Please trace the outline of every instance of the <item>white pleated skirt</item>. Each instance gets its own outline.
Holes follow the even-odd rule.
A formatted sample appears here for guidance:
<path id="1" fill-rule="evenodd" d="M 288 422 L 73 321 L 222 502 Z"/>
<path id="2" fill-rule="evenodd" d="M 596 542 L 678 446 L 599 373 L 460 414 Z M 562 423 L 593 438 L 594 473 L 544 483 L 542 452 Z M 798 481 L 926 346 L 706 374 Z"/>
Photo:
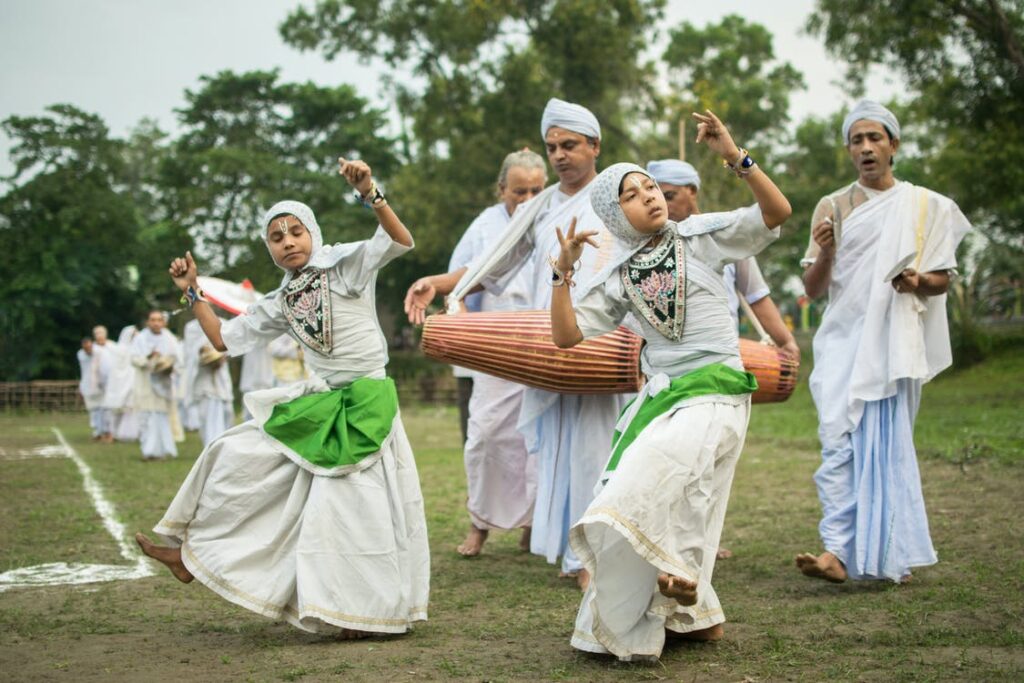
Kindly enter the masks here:
<path id="1" fill-rule="evenodd" d="M 306 632 L 331 632 L 341 628 L 392 634 L 406 632 L 414 622 L 426 619 L 429 590 L 429 552 L 422 497 L 415 462 L 401 419 L 397 414 L 391 433 L 372 465 L 342 476 L 322 476 L 308 471 L 287 456 L 251 421 L 230 429 L 204 449 L 155 531 L 170 543 L 181 546 L 182 561 L 196 579 L 228 601 L 270 618 L 285 620 Z"/>

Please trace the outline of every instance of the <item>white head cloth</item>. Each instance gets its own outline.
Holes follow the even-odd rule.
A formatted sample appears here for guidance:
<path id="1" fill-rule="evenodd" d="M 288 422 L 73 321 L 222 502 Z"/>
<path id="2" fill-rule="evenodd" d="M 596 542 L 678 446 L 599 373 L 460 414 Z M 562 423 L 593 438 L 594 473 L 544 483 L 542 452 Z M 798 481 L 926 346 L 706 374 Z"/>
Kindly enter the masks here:
<path id="1" fill-rule="evenodd" d="M 650 161 L 647 165 L 647 172 L 657 183 L 684 186 L 692 185 L 700 189 L 700 178 L 696 169 L 687 162 L 675 159 L 663 159 L 665 160 Z"/>
<path id="2" fill-rule="evenodd" d="M 601 130 L 599 122 L 593 113 L 583 106 L 551 97 L 547 103 L 542 116 L 541 127 L 541 137 L 545 138 L 548 131 L 552 127 L 559 127 L 592 138 L 601 139 Z"/>
<path id="3" fill-rule="evenodd" d="M 264 214 L 261 226 L 262 237 L 269 250 L 269 239 L 268 228 L 274 217 L 285 214 L 292 215 L 298 218 L 311 235 L 312 245 L 311 255 L 307 266 L 323 269 L 333 267 L 345 256 L 349 254 L 357 247 L 358 243 L 342 243 L 324 246 L 321 230 L 311 208 L 305 204 L 297 201 L 285 200 L 276 203 Z M 279 265 L 286 273 L 282 282 L 282 286 L 292 278 L 293 272 Z"/>
<path id="4" fill-rule="evenodd" d="M 595 287 L 603 283 L 655 235 L 637 231 L 628 221 L 619 202 L 619 187 L 622 180 L 628 174 L 636 172 L 654 178 L 640 166 L 630 163 L 616 163 L 605 169 L 592 181 L 591 200 L 592 208 L 608 230 L 614 235 L 621 247 L 613 252 L 613 256 L 607 260 L 599 272 L 587 282 L 581 283 L 576 294 L 577 301 Z M 662 233 L 673 230 L 676 223 L 667 220 Z"/>
<path id="5" fill-rule="evenodd" d="M 639 247 L 651 239 L 652 235 L 637 231 L 629 222 L 622 209 L 619 200 L 621 180 L 627 175 L 635 172 L 653 178 L 646 170 L 636 164 L 619 162 L 608 167 L 594 179 L 590 197 L 592 208 L 610 232 L 618 239 L 629 247 Z"/>
<path id="6" fill-rule="evenodd" d="M 894 139 L 900 139 L 900 125 L 895 115 L 887 108 L 875 101 L 867 99 L 863 99 L 857 102 L 845 118 L 842 125 L 842 136 L 845 144 L 849 144 L 849 130 L 855 122 L 861 120 L 869 120 L 881 123 Z"/>

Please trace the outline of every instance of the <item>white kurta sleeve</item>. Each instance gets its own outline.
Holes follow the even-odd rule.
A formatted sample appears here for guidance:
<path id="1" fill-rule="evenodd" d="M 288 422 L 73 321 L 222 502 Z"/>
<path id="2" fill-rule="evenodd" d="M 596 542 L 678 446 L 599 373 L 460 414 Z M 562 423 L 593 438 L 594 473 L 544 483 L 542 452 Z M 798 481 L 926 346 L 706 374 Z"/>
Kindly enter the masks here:
<path id="1" fill-rule="evenodd" d="M 755 258 L 751 256 L 736 263 L 736 288 L 741 292 L 748 303 L 753 304 L 769 295 L 770 289 L 764 279 L 763 275 Z"/>
<path id="2" fill-rule="evenodd" d="M 679 233 L 690 239 L 690 243 L 694 256 L 709 266 L 717 272 L 721 272 L 726 264 L 735 262 L 757 254 L 780 236 L 780 228 L 768 229 L 764 222 L 760 207 L 756 204 L 732 211 L 710 214 L 699 214 L 679 225 Z"/>
<path id="3" fill-rule="evenodd" d="M 617 270 L 602 285 L 592 288 L 574 307 L 578 326 L 585 339 L 595 337 L 613 331 L 622 323 L 630 308 L 629 303 L 622 288 Z"/>
<path id="4" fill-rule="evenodd" d="M 348 294 L 352 295 L 361 294 L 369 285 L 376 272 L 397 257 L 411 250 L 414 246 L 406 246 L 394 241 L 382 227 L 378 227 L 372 238 L 357 243 L 355 248 L 338 262 L 333 271 L 339 274 Z"/>
<path id="5" fill-rule="evenodd" d="M 230 356 L 240 356 L 262 345 L 266 345 L 289 329 L 289 325 L 282 309 L 280 292 L 275 292 L 265 296 L 250 306 L 245 314 L 223 322 L 221 326 L 221 336 Z"/>

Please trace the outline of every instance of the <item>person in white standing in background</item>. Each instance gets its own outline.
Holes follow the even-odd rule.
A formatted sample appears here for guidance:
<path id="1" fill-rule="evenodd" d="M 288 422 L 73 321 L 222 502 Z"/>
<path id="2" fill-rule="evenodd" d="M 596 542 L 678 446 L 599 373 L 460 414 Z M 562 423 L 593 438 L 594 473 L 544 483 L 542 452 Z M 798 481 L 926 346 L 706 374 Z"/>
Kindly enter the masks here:
<path id="1" fill-rule="evenodd" d="M 141 450 L 144 461 L 178 456 L 169 414 L 175 409 L 172 372 L 177 363 L 180 351 L 178 342 L 165 328 L 165 316 L 160 310 L 153 310 L 148 313 L 145 328 L 133 339 L 131 352 L 132 362 L 136 369 L 136 379 L 134 387 L 134 407 L 138 414 Z"/>
<path id="2" fill-rule="evenodd" d="M 133 405 L 133 394 L 136 372 L 131 360 L 131 350 L 132 342 L 138 331 L 134 325 L 128 325 L 122 329 L 116 343 L 111 343 L 113 360 L 104 397 L 104 404 L 111 412 L 112 437 L 118 441 L 137 441 L 139 437 L 137 419 Z"/>
<path id="3" fill-rule="evenodd" d="M 86 337 L 81 340 L 81 347 L 76 354 L 80 369 L 80 375 L 79 390 L 83 398 L 88 413 L 92 440 L 100 440 L 103 434 L 102 415 L 102 403 L 103 389 L 99 384 L 97 374 L 97 368 L 99 364 L 99 356 L 102 352 L 98 351 L 92 338 Z"/>
<path id="4" fill-rule="evenodd" d="M 505 235 L 519 236 L 510 247 L 503 241 L 495 243 L 469 267 L 431 278 L 425 285 L 419 280 L 406 294 L 405 309 L 411 322 L 422 323 L 427 306 L 436 295 L 478 286 L 499 294 L 524 268 L 537 275 L 550 272 L 549 260 L 560 252 L 554 228 L 567 225 L 575 216 L 581 226 L 598 231 L 600 248 L 586 251 L 576 273 L 581 284 L 598 273 L 619 247 L 590 206 L 590 184 L 597 175 L 597 160 L 601 151 L 601 127 L 595 115 L 583 106 L 551 97 L 542 114 L 540 130 L 549 161 L 558 175 L 559 183 L 544 190 L 539 196 L 518 208 Z M 582 590 L 589 581 L 587 571 L 568 545 L 569 527 L 583 514 L 592 499 L 606 448 L 626 397 L 619 395 L 580 395 L 558 394 L 530 387 L 524 393 L 519 422 L 529 450 L 537 459 L 538 480 L 531 535 L 531 552 L 544 556 L 550 564 L 561 562 L 560 577 L 574 577 Z M 531 309 L 549 309 L 551 298 L 550 276 L 532 276 Z"/>
<path id="5" fill-rule="evenodd" d="M 186 360 L 186 369 L 184 385 L 184 401 L 187 409 L 195 409 L 199 417 L 199 434 L 204 447 L 230 428 L 234 421 L 233 399 L 234 393 L 226 355 L 216 351 L 209 345 L 198 320 L 194 319 L 185 324 L 183 347 Z"/>
<path id="6" fill-rule="evenodd" d="M 519 547 L 525 551 L 530 550 L 530 533 L 536 490 L 536 463 L 517 428 L 524 386 L 482 373 L 473 373 L 473 388 L 468 407 L 467 437 L 464 452 L 468 491 L 467 507 L 470 518 L 470 528 L 465 539 L 456 549 L 459 554 L 468 557 L 479 555 L 491 529 L 523 529 Z M 506 155 L 499 172 L 497 186 L 500 202 L 486 209 L 473 221 L 456 246 L 449 264 L 449 272 L 466 267 L 504 233 L 517 207 L 542 192 L 547 178 L 543 157 L 527 149 Z M 467 310 L 480 312 L 529 310 L 532 296 L 531 268 L 522 268 L 515 278 L 498 294 L 486 291 L 474 294 L 465 300 Z"/>

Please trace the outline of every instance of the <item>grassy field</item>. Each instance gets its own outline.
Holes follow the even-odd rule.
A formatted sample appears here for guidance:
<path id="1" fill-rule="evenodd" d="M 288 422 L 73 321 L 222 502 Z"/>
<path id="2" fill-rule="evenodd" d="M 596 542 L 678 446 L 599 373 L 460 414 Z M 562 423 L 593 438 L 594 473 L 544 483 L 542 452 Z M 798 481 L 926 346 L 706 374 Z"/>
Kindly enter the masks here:
<path id="1" fill-rule="evenodd" d="M 453 553 L 466 528 L 464 478 L 454 410 L 406 405 L 403 412 L 419 463 L 431 537 L 432 583 L 430 621 L 403 637 L 344 642 L 308 635 L 232 606 L 199 585 L 181 585 L 162 572 L 142 580 L 10 590 L 0 594 L 0 680 L 170 681 L 467 680 L 869 681 L 1021 680 L 1024 675 L 1024 526 L 1020 522 L 1024 485 L 1024 354 L 1008 352 L 972 369 L 947 373 L 926 388 L 917 433 L 925 495 L 940 564 L 915 572 L 915 581 L 905 587 L 873 582 L 837 586 L 802 578 L 791 565 L 796 552 L 817 550 L 818 503 L 811 478 L 818 461 L 814 411 L 804 385 L 787 404 L 756 407 L 734 486 L 723 542 L 736 556 L 717 565 L 715 581 L 727 615 L 726 638 L 717 644 L 669 646 L 658 666 L 627 665 L 573 651 L 567 644 L 579 596 L 571 581 L 557 579 L 556 568 L 516 550 L 517 534 L 494 534 L 481 557 L 467 561 Z M 124 563 L 85 494 L 76 465 L 66 458 L 12 459 L 11 454 L 57 441 L 51 427 L 57 426 L 90 467 L 128 530 L 146 530 L 156 522 L 200 450 L 195 436 L 190 436 L 176 461 L 143 464 L 134 445 L 99 446 L 90 442 L 84 415 L 1 415 L 0 422 L 0 571 L 49 562 Z"/>

